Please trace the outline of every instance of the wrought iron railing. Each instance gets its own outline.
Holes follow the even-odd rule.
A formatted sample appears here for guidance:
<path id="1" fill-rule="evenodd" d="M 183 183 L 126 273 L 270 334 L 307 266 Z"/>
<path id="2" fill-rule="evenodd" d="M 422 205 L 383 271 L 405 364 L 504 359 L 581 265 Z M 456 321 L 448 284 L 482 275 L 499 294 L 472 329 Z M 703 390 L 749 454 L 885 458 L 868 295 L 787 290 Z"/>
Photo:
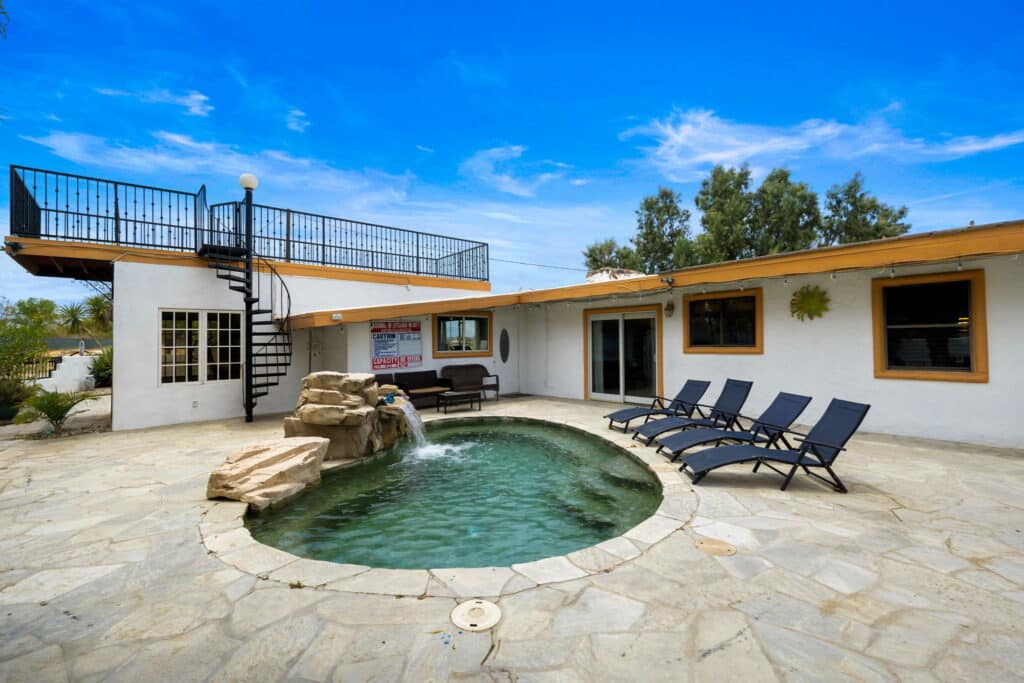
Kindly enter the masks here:
<path id="1" fill-rule="evenodd" d="M 197 230 L 204 228 L 206 213 L 205 187 L 193 193 L 11 165 L 10 225 L 11 233 L 18 236 L 176 250 L 195 250 Z"/>
<path id="2" fill-rule="evenodd" d="M 44 356 L 25 361 L 22 365 L 18 378 L 25 381 L 49 378 L 62 362 L 62 356 L 56 356 L 46 357 Z"/>
<path id="3" fill-rule="evenodd" d="M 207 207 L 205 186 L 192 193 L 11 165 L 11 233 L 18 236 L 186 251 L 198 251 L 203 245 L 242 246 L 244 229 L 243 202 L 230 202 Z M 256 204 L 253 208 L 254 253 L 269 260 L 474 280 L 489 280 L 488 244 L 480 242 Z"/>
<path id="4" fill-rule="evenodd" d="M 265 258 L 277 261 L 324 265 L 366 270 L 427 275 L 473 280 L 487 280 L 489 276 L 488 245 L 485 243 L 276 207 L 253 204 L 253 230 L 254 252 Z M 211 205 L 205 243 L 223 246 L 239 246 L 244 222 L 244 205 L 241 201 Z"/>

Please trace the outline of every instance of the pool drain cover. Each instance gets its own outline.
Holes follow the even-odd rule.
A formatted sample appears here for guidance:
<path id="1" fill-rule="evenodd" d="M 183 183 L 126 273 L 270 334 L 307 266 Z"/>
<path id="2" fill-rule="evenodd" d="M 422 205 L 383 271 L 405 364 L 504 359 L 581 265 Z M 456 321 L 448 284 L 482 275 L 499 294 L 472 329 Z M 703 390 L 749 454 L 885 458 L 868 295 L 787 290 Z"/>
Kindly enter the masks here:
<path id="1" fill-rule="evenodd" d="M 732 544 L 725 541 L 708 537 L 701 537 L 696 542 L 696 547 L 706 553 L 713 555 L 726 556 L 730 556 L 736 554 L 736 547 Z"/>
<path id="2" fill-rule="evenodd" d="M 457 605 L 451 614 L 451 620 L 459 628 L 469 631 L 485 631 L 495 626 L 501 618 L 501 609 L 493 603 L 484 600 L 474 599 Z"/>

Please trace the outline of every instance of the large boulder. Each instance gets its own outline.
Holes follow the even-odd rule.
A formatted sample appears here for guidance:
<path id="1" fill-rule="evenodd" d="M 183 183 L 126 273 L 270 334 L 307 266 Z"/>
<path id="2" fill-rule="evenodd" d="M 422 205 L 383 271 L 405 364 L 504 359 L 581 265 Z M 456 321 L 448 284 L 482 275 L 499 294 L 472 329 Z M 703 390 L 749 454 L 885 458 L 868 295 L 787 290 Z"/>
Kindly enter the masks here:
<path id="1" fill-rule="evenodd" d="M 330 443 L 328 439 L 316 436 L 305 436 L 301 438 L 277 438 L 250 445 L 228 457 L 222 465 L 210 475 L 207 487 L 207 499 L 225 498 L 247 502 L 254 510 L 261 510 L 296 495 L 308 486 L 319 483 L 322 464 Z"/>
<path id="2" fill-rule="evenodd" d="M 401 407 L 408 399 L 396 385 L 377 385 L 375 376 L 368 373 L 344 373 L 320 370 L 305 377 L 293 417 L 284 418 L 285 437 L 321 436 L 331 441 L 325 459 L 329 461 L 352 461 L 366 458 L 391 447 L 408 432 L 407 418 Z M 393 403 L 385 402 L 390 395 Z"/>

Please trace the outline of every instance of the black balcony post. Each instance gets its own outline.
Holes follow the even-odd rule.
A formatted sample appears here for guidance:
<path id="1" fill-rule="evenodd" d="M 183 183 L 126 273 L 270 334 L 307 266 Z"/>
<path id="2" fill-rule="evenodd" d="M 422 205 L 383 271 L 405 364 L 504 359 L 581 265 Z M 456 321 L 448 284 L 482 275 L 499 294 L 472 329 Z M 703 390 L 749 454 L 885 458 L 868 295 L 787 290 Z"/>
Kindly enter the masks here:
<path id="1" fill-rule="evenodd" d="M 244 388 L 245 422 L 253 422 L 253 329 L 252 323 L 253 299 L 253 274 L 252 270 L 253 242 L 253 218 L 252 214 L 253 198 L 252 187 L 245 187 L 245 278 L 245 365 Z"/>
<path id="2" fill-rule="evenodd" d="M 286 221 L 285 244 L 285 262 L 291 262 L 291 236 L 292 214 L 291 209 L 286 209 Z"/>

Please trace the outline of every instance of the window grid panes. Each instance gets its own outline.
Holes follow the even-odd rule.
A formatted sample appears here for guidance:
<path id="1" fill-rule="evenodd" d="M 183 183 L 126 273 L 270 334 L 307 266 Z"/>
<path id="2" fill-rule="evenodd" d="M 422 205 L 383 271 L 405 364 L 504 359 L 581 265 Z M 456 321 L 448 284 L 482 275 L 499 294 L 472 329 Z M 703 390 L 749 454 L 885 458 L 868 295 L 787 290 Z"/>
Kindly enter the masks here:
<path id="1" fill-rule="evenodd" d="M 489 351 L 489 327 L 490 319 L 486 316 L 437 316 L 436 320 L 437 336 L 437 352 Z"/>
<path id="2" fill-rule="evenodd" d="M 971 372 L 973 368 L 972 350 L 971 281 L 958 281 L 890 286 L 883 289 L 885 324 L 886 364 L 889 369 L 905 369 L 912 368 L 934 370 Z"/>
<path id="3" fill-rule="evenodd" d="M 241 314 L 226 312 L 207 312 L 206 347 L 206 381 L 234 380 L 240 378 L 241 366 Z"/>
<path id="4" fill-rule="evenodd" d="M 689 333 L 689 345 L 695 347 L 753 347 L 757 345 L 756 318 L 756 296 L 738 296 L 726 298 L 704 299 L 690 302 L 688 311 Z"/>
<path id="5" fill-rule="evenodd" d="M 161 315 L 161 383 L 198 382 L 200 377 L 200 315 L 198 311 L 163 311 Z"/>

